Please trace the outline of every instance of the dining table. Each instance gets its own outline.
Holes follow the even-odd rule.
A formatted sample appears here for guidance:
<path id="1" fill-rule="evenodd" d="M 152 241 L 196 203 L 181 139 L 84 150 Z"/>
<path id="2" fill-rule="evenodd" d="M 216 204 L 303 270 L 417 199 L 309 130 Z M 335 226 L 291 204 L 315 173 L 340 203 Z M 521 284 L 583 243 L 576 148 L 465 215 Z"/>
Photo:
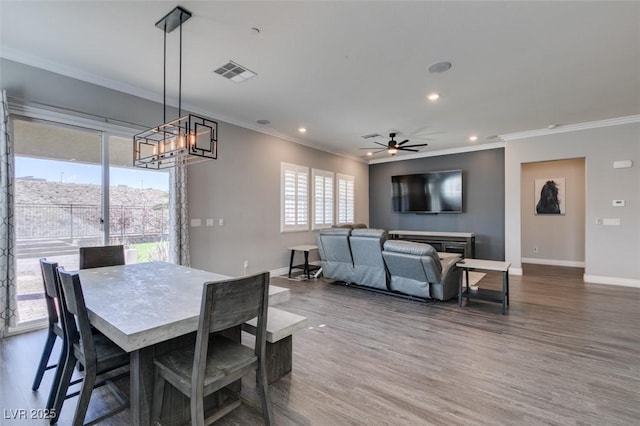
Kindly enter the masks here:
<path id="1" fill-rule="evenodd" d="M 154 375 L 154 356 L 184 344 L 193 338 L 197 329 L 204 283 L 228 280 L 233 277 L 165 262 L 150 262 L 80 270 L 79 274 L 90 321 L 92 325 L 124 350 L 130 354 L 130 425 L 150 425 Z M 269 304 L 284 302 L 289 298 L 289 289 L 270 285 L 269 292 Z"/>

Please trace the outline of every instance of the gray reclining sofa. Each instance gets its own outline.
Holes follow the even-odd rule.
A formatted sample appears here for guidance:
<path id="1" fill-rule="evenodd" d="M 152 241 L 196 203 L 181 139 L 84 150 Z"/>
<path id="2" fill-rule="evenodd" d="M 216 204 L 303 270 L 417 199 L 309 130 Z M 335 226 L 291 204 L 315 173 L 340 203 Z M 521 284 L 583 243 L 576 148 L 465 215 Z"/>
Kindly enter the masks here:
<path id="1" fill-rule="evenodd" d="M 460 256 L 449 256 L 441 260 L 434 248 L 427 244 L 396 240 L 388 240 L 387 231 L 378 229 L 351 229 L 351 227 L 342 227 L 321 230 L 318 235 L 317 242 L 324 277 L 381 291 L 386 291 L 415 297 L 447 300 L 457 295 L 460 270 L 454 265 Z"/>

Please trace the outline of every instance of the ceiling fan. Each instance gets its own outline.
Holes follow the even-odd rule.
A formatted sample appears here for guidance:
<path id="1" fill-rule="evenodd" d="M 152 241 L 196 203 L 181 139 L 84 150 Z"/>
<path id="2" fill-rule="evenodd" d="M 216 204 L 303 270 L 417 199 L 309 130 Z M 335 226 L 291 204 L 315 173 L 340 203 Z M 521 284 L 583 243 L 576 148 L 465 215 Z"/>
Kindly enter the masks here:
<path id="1" fill-rule="evenodd" d="M 410 139 L 406 139 L 402 141 L 396 141 L 395 138 L 397 134 L 393 132 L 389 134 L 390 139 L 387 145 L 374 141 L 374 143 L 382 147 L 382 148 L 375 147 L 371 148 L 359 148 L 364 150 L 368 150 L 372 154 L 367 153 L 367 155 L 372 155 L 386 150 L 391 156 L 396 155 L 398 151 L 402 151 L 419 152 L 419 150 L 414 148 L 423 147 L 429 145 L 425 143 L 423 144 L 405 145 Z"/>

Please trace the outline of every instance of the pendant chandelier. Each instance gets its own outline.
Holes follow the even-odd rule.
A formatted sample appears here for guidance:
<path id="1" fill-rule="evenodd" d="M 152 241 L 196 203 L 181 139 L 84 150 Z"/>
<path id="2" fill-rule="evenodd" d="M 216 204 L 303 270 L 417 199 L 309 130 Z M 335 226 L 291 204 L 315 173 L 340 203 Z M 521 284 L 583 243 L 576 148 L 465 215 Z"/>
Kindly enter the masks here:
<path id="1" fill-rule="evenodd" d="M 192 16 L 190 12 L 178 6 L 158 21 L 155 25 L 164 32 L 164 63 L 163 124 L 144 131 L 134 136 L 133 140 L 134 144 L 134 166 L 149 169 L 162 169 L 184 164 L 191 164 L 209 159 L 217 159 L 217 145 L 218 123 L 214 121 L 192 114 L 182 116 L 181 101 L 182 61 L 182 24 Z M 167 122 L 166 116 L 166 42 L 167 34 L 177 28 L 180 28 L 179 79 L 178 118 Z"/>

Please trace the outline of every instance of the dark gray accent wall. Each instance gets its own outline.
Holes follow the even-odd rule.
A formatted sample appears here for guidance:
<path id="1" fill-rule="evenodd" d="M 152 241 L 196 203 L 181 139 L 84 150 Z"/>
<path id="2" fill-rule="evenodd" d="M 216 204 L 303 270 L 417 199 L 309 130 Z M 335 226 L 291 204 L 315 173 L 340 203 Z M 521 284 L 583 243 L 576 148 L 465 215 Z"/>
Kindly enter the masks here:
<path id="1" fill-rule="evenodd" d="M 473 232 L 476 237 L 476 258 L 504 261 L 505 249 L 505 181 L 504 148 L 495 149 L 393 162 L 369 165 L 369 218 L 371 227 L 389 229 L 452 232 Z M 396 175 L 409 174 L 458 169 L 463 171 L 463 214 L 427 214 L 397 213 L 392 211 L 391 194 L 391 176 Z"/>

